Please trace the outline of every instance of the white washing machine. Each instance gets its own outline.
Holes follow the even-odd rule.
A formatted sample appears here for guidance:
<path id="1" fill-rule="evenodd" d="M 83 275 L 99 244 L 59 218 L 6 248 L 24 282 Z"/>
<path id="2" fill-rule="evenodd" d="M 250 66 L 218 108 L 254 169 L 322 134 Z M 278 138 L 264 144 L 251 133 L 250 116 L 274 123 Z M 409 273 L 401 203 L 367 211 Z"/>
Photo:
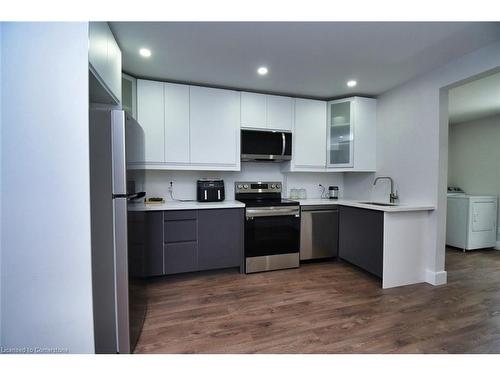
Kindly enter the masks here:
<path id="1" fill-rule="evenodd" d="M 447 245 L 463 249 L 464 251 L 485 248 L 496 247 L 497 227 L 497 217 L 498 201 L 497 196 L 475 195 L 471 195 L 456 191 L 448 193 L 447 202 L 447 220 L 446 243 Z"/>

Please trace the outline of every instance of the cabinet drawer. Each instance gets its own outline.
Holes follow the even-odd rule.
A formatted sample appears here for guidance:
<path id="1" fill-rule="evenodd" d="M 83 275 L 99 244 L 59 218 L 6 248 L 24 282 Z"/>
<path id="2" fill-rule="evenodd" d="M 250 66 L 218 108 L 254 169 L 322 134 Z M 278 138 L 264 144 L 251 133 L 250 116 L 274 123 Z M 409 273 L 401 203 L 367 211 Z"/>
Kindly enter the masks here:
<path id="1" fill-rule="evenodd" d="M 182 243 L 164 244 L 164 262 L 165 273 L 168 274 L 197 271 L 197 242 L 184 242 Z"/>
<path id="2" fill-rule="evenodd" d="M 164 224 L 164 235 L 165 243 L 185 242 L 190 241 L 196 241 L 197 237 L 197 220 L 180 220 L 178 221 L 166 221 Z"/>
<path id="3" fill-rule="evenodd" d="M 176 211 L 165 211 L 164 214 L 164 219 L 165 221 L 186 220 L 195 220 L 197 217 L 197 211 L 195 210 L 180 210 Z"/>

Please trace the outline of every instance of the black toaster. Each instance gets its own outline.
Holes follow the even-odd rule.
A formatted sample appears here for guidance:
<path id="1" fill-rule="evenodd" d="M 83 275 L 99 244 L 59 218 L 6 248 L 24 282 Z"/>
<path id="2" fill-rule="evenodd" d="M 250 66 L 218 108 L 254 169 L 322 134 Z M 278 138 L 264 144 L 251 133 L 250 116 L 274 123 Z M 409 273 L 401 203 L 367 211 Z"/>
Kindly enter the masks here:
<path id="1" fill-rule="evenodd" d="M 213 202 L 224 201 L 225 197 L 224 181 L 221 179 L 217 179 L 205 178 L 197 180 L 197 201 L 202 202 Z"/>

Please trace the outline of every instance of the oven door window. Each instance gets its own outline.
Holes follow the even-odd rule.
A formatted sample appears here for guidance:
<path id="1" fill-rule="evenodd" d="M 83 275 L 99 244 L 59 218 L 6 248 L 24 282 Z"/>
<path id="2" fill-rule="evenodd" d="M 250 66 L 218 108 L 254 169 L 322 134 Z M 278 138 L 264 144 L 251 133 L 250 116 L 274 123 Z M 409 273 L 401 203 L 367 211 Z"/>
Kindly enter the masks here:
<path id="1" fill-rule="evenodd" d="M 299 252 L 300 242 L 300 218 L 293 216 L 270 216 L 264 217 L 247 218 L 245 228 L 245 257 L 251 257 L 272 255 Z"/>

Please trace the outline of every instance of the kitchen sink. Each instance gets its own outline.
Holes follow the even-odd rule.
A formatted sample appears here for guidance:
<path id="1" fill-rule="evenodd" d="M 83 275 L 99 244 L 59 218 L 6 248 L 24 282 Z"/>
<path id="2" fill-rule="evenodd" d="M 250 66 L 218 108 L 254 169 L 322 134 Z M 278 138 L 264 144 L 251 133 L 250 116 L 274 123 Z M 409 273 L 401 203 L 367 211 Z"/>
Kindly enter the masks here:
<path id="1" fill-rule="evenodd" d="M 359 203 L 372 205 L 383 206 L 397 206 L 397 204 L 391 203 L 374 202 L 359 202 Z"/>

